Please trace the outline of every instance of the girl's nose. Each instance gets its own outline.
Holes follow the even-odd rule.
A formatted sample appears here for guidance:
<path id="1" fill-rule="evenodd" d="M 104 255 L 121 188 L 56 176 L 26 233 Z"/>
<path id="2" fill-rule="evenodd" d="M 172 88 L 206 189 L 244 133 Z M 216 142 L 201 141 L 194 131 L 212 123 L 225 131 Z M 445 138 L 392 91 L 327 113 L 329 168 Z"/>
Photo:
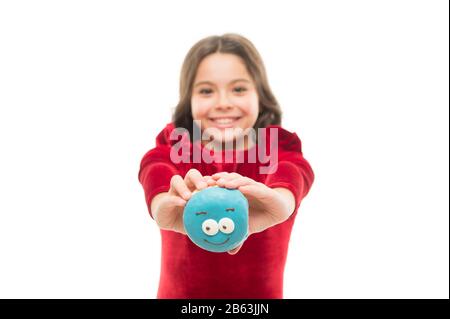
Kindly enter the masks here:
<path id="1" fill-rule="evenodd" d="M 222 110 L 227 110 L 233 108 L 233 106 L 231 102 L 229 100 L 226 94 L 221 94 L 219 98 L 217 105 L 216 103 L 216 108 Z"/>
<path id="2" fill-rule="evenodd" d="M 221 110 L 228 110 L 233 108 L 234 107 L 230 104 L 218 104 L 216 107 L 216 109 Z"/>

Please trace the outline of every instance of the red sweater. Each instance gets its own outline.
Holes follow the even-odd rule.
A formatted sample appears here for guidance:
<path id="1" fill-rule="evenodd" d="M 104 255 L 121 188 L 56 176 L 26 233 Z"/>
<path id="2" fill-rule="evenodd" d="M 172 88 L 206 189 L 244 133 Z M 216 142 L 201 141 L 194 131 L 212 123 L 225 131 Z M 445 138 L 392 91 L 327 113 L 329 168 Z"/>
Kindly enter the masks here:
<path id="1" fill-rule="evenodd" d="M 226 299 L 249 298 L 283 298 L 283 276 L 291 231 L 301 200 L 306 196 L 314 180 L 314 174 L 308 162 L 302 157 L 301 142 L 295 133 L 291 133 L 278 126 L 268 126 L 278 129 L 278 168 L 274 174 L 260 174 L 259 166 L 267 166 L 267 163 L 262 163 L 257 159 L 256 163 L 240 163 L 236 161 L 232 163 L 185 163 L 173 164 L 170 158 L 170 147 L 177 142 L 169 139 L 170 133 L 175 127 L 170 123 L 156 138 L 156 146 L 145 154 L 140 164 L 139 180 L 144 189 L 146 201 L 151 215 L 150 206 L 153 197 L 159 193 L 168 191 L 171 177 L 175 174 L 184 176 L 191 167 L 198 170 L 204 175 L 211 175 L 220 171 L 233 172 L 249 177 L 270 187 L 284 187 L 292 192 L 296 201 L 296 210 L 287 220 L 260 233 L 252 234 L 244 243 L 241 249 L 236 255 L 209 252 L 198 247 L 185 235 L 171 231 L 161 230 L 162 245 L 161 271 L 157 298 L 222 298 Z M 189 143 L 191 152 L 195 146 Z M 247 156 L 248 150 L 242 151 Z M 231 150 L 235 157 L 237 152 Z"/>

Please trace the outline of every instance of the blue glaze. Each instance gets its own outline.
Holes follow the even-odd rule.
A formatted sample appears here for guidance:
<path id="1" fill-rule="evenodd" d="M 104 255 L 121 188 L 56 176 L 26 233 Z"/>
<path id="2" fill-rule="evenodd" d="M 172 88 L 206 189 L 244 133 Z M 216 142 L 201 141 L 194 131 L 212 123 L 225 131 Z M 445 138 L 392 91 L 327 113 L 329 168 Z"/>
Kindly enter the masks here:
<path id="1" fill-rule="evenodd" d="M 236 247 L 244 241 L 248 235 L 248 201 L 240 191 L 236 189 L 232 190 L 220 187 L 212 187 L 196 192 L 186 204 L 183 215 L 183 223 L 188 236 L 195 244 L 204 249 L 213 252 L 226 252 Z"/>

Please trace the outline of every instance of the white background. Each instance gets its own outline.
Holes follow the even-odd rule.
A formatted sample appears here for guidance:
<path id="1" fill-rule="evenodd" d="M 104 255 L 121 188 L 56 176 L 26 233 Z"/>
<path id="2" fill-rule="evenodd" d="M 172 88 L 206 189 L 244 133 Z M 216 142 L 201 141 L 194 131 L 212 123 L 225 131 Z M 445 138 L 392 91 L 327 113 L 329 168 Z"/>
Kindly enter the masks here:
<path id="1" fill-rule="evenodd" d="M 185 54 L 195 42 L 209 35 L 236 32 L 248 37 L 257 47 L 265 62 L 271 86 L 284 111 L 284 127 L 299 134 L 303 142 L 303 153 L 315 170 L 316 180 L 311 192 L 304 200 L 293 231 L 285 275 L 285 298 L 449 298 L 449 218 L 448 211 L 449 1 L 226 1 L 1 1 L 0 10 L 0 298 L 155 298 L 159 278 L 160 240 L 158 228 L 148 215 L 142 189 L 137 177 L 140 160 L 146 151 L 153 147 L 156 134 L 168 123 L 178 97 L 179 73 Z"/>

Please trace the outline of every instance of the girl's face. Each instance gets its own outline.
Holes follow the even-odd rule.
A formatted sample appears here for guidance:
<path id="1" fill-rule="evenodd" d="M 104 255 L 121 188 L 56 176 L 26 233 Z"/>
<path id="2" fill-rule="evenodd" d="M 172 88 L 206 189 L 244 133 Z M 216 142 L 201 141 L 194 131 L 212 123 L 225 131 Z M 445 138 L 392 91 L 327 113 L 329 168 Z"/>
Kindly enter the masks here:
<path id="1" fill-rule="evenodd" d="M 198 68 L 194 82 L 191 102 L 193 119 L 201 121 L 202 132 L 206 129 L 214 128 L 217 130 L 209 130 L 215 142 L 223 142 L 231 141 L 239 137 L 238 129 L 245 130 L 253 127 L 257 119 L 259 110 L 259 103 L 256 88 L 253 80 L 247 71 L 246 67 L 241 58 L 233 54 L 213 53 L 202 60 Z"/>

